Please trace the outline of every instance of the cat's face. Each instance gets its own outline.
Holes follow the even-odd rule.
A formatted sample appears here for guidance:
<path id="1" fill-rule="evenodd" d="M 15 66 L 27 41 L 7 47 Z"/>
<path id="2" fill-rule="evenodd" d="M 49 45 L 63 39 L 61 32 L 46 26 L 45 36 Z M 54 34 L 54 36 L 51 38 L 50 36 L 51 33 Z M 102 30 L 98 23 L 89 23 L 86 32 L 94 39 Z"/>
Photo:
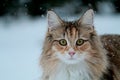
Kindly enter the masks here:
<path id="1" fill-rule="evenodd" d="M 60 19 L 54 12 L 50 11 L 48 13 L 48 22 L 49 26 L 48 35 L 51 35 L 52 40 L 51 40 L 50 44 L 51 42 L 51 49 L 53 53 L 52 52 L 51 56 L 53 55 L 57 58 L 63 62 L 67 63 L 68 64 L 75 64 L 80 62 L 81 61 L 85 61 L 85 59 L 89 57 L 90 53 L 94 50 L 92 50 L 91 37 L 94 31 L 93 26 L 93 12 L 94 11 L 90 10 L 88 11 L 84 14 L 82 18 L 77 21 L 73 22 L 65 22 Z"/>
<path id="2" fill-rule="evenodd" d="M 59 36 L 55 38 L 53 42 L 52 49 L 53 51 L 54 49 L 55 53 L 59 59 L 67 63 L 74 64 L 72 63 L 76 63 L 84 59 L 86 59 L 84 58 L 88 56 L 86 55 L 90 52 L 91 48 L 91 45 L 89 41 L 90 33 L 87 33 L 91 31 L 91 30 L 87 32 L 83 31 L 85 32 L 82 32 L 82 26 L 79 31 L 79 27 L 77 30 L 77 26 L 78 26 L 80 25 L 75 26 L 75 24 L 73 24 L 67 23 L 70 24 L 69 27 L 67 27 L 64 31 L 64 29 L 63 27 L 63 32 L 59 33 L 56 33 L 60 31 L 58 30 L 60 29 L 56 30 L 57 32 L 55 33 L 59 35 L 56 36 Z M 67 24 L 66 26 L 68 26 Z M 85 30 L 84 28 L 83 30 Z"/>

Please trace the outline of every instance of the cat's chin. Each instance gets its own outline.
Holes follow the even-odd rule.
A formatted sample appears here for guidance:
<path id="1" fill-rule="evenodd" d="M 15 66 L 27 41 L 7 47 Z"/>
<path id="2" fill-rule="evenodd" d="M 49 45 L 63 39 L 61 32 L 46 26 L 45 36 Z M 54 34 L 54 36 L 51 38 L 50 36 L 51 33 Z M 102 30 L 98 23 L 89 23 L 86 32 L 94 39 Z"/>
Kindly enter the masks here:
<path id="1" fill-rule="evenodd" d="M 76 64 L 80 62 L 78 59 L 74 58 L 69 58 L 67 59 L 63 59 L 62 62 L 64 62 L 66 64 Z"/>

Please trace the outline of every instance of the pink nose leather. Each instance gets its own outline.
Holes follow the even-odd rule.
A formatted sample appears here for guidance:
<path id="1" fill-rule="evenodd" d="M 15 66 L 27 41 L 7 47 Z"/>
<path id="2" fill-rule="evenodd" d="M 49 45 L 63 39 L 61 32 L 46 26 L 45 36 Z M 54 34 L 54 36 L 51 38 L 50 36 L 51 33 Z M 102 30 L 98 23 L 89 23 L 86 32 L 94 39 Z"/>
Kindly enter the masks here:
<path id="1" fill-rule="evenodd" d="M 72 56 L 76 53 L 73 51 L 72 51 L 68 53 L 70 54 L 68 55 Z"/>

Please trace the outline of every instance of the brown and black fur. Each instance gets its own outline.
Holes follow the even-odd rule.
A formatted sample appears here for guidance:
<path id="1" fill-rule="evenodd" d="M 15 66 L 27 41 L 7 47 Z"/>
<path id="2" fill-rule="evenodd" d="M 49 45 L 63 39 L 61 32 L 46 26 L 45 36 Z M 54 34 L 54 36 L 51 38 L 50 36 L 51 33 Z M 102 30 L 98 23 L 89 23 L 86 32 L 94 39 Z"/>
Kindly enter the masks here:
<path id="1" fill-rule="evenodd" d="M 106 80 L 120 80 L 120 35 L 114 35 L 111 34 L 107 35 L 103 35 L 101 36 L 101 40 L 105 49 L 107 50 L 107 55 L 109 59 L 110 65 L 110 67 L 107 74 L 105 74 Z"/>

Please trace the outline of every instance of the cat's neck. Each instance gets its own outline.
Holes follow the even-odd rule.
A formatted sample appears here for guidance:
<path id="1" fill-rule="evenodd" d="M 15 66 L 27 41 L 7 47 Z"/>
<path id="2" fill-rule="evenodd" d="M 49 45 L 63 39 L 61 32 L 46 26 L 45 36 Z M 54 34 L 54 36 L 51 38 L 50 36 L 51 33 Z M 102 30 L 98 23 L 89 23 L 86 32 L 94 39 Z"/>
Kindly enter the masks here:
<path id="1" fill-rule="evenodd" d="M 58 65 L 57 69 L 55 69 L 55 74 L 57 74 L 53 76 L 52 75 L 50 80 L 93 80 L 90 75 L 92 75 L 90 72 L 88 65 L 84 62 L 80 62 L 82 63 L 75 64 L 71 64 L 61 63 Z"/>

